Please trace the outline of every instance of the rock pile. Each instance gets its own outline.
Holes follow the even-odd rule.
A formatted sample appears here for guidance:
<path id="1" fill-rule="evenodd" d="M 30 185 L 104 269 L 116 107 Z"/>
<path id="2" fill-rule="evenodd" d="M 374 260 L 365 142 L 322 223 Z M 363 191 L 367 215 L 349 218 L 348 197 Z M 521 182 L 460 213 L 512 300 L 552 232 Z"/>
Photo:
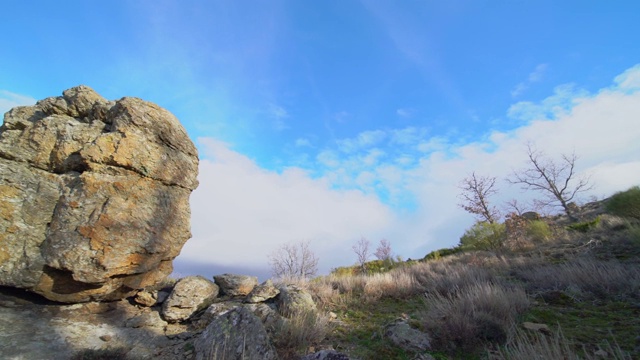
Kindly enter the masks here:
<path id="1" fill-rule="evenodd" d="M 163 280 L 172 270 L 172 262 L 190 235 L 189 195 L 197 186 L 198 157 L 196 149 L 178 120 L 169 111 L 134 97 L 109 102 L 85 85 L 63 91 L 63 96 L 44 99 L 32 106 L 14 108 L 5 114 L 0 133 L 0 285 L 21 288 L 36 292 L 52 300 L 71 303 L 88 301 L 121 299 Z"/>

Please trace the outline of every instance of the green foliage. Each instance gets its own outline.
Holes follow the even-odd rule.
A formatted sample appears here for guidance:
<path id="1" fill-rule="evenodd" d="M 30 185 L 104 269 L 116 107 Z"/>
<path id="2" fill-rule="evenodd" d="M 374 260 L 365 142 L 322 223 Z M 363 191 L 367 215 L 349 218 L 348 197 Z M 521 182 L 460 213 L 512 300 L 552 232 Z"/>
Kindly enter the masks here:
<path id="1" fill-rule="evenodd" d="M 606 204 L 607 211 L 614 215 L 634 218 L 640 220 L 640 186 L 635 186 L 623 192 L 618 192 L 611 197 Z"/>
<path id="2" fill-rule="evenodd" d="M 425 261 L 433 260 L 437 260 L 447 256 L 459 253 L 465 250 L 462 247 L 458 246 L 455 247 L 451 248 L 446 248 L 435 250 L 427 254 L 423 259 Z"/>
<path id="3" fill-rule="evenodd" d="M 506 235 L 504 224 L 498 223 L 478 222 L 470 228 L 466 230 L 464 234 L 460 239 L 460 247 L 464 249 L 481 250 L 493 250 L 501 248 L 503 246 Z"/>
<path id="4" fill-rule="evenodd" d="M 539 220 L 534 220 L 528 222 L 526 230 L 526 234 L 532 241 L 537 242 L 545 242 L 551 239 L 552 232 L 549 226 L 545 221 Z"/>
<path id="5" fill-rule="evenodd" d="M 383 260 L 375 260 L 369 261 L 365 263 L 366 273 L 370 275 L 380 273 L 384 273 L 389 271 L 403 264 L 399 257 L 395 259 L 391 258 Z M 362 273 L 362 267 L 359 265 L 355 265 L 353 266 L 345 267 L 341 267 L 335 268 L 331 270 L 331 274 L 335 276 L 354 276 Z"/>
<path id="6" fill-rule="evenodd" d="M 597 218 L 591 221 L 577 223 L 567 226 L 567 229 L 581 232 L 585 233 L 592 229 L 596 228 L 599 225 L 600 221 L 600 217 L 595 217 Z"/>

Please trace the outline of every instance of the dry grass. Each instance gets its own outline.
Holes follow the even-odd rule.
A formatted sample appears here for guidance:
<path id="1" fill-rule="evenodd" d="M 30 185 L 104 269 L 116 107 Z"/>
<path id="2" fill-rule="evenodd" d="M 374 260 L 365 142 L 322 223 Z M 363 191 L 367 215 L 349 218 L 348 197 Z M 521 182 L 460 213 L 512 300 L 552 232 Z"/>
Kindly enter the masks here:
<path id="1" fill-rule="evenodd" d="M 640 268 L 627 266 L 615 261 L 603 261 L 591 258 L 578 258 L 565 263 L 541 266 L 527 269 L 520 269 L 516 271 L 517 276 L 527 283 L 527 287 L 533 294 L 548 291 L 562 291 L 578 299 L 609 298 L 613 293 L 618 297 L 640 297 Z"/>
<path id="2" fill-rule="evenodd" d="M 539 333 L 526 333 L 522 330 L 518 330 L 512 341 L 503 347 L 493 351 L 488 351 L 488 356 L 489 360 L 538 360 L 542 359 L 587 360 L 613 359 L 620 360 L 632 360 L 631 356 L 620 348 L 615 342 L 612 346 L 608 341 L 599 349 L 600 354 L 585 352 L 584 357 L 575 352 L 571 345 L 571 341 L 565 338 L 560 328 L 559 329 L 553 335 L 549 336 Z"/>
<path id="3" fill-rule="evenodd" d="M 517 316 L 525 311 L 529 306 L 529 301 L 524 290 L 517 288 L 508 288 L 498 284 L 486 282 L 472 285 L 446 295 L 435 293 L 427 294 L 426 299 L 428 309 L 422 316 L 423 325 L 434 338 L 434 344 L 438 349 L 449 352 L 460 351 L 472 351 L 480 345 L 486 343 L 504 343 L 511 333 Z"/>
<path id="4" fill-rule="evenodd" d="M 332 326 L 330 319 L 327 315 L 314 311 L 303 311 L 293 313 L 287 318 L 281 318 L 275 327 L 273 340 L 274 344 L 278 349 L 279 354 L 284 358 L 294 357 L 296 354 L 303 353 L 312 346 L 319 344 L 323 341 L 331 330 Z"/>

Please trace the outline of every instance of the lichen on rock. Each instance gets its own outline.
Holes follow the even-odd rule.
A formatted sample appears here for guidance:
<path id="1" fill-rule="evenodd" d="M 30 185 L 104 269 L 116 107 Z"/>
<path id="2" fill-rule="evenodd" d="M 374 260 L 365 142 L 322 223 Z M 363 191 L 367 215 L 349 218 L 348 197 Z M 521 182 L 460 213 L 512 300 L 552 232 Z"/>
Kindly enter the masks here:
<path id="1" fill-rule="evenodd" d="M 120 299 L 161 281 L 172 271 L 172 262 L 190 236 L 189 194 L 197 187 L 198 156 L 196 148 L 179 121 L 169 112 L 154 104 L 135 98 L 107 101 L 86 85 L 63 91 L 63 96 L 44 99 L 32 106 L 14 108 L 5 114 L 0 133 L 0 285 L 22 288 L 36 292 L 52 300 L 66 302 Z"/>

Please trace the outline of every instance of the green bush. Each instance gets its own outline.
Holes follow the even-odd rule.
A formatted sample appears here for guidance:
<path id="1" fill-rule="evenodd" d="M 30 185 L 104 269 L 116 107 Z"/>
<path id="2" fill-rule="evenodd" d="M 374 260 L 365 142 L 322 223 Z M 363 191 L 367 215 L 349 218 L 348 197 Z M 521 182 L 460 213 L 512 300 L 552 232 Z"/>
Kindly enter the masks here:
<path id="1" fill-rule="evenodd" d="M 634 218 L 640 220 L 640 186 L 635 186 L 623 192 L 619 192 L 613 195 L 606 203 L 606 210 L 610 213 L 617 216 Z"/>
<path id="2" fill-rule="evenodd" d="M 462 252 L 463 250 L 462 248 L 458 246 L 459 247 L 447 248 L 446 248 L 435 250 L 427 254 L 423 259 L 424 261 L 435 260 L 451 255 Z"/>
<path id="3" fill-rule="evenodd" d="M 464 249 L 483 250 L 493 250 L 501 248 L 503 246 L 506 236 L 505 225 L 500 223 L 477 222 L 470 228 L 466 230 L 464 234 L 460 239 L 460 247 Z"/>
<path id="4" fill-rule="evenodd" d="M 549 226 L 545 221 L 539 220 L 534 220 L 527 223 L 526 234 L 533 242 L 545 242 L 549 240 L 552 236 L 552 232 Z"/>
<path id="5" fill-rule="evenodd" d="M 600 222 L 600 218 L 599 216 L 595 219 L 591 221 L 577 223 L 567 226 L 567 229 L 572 230 L 573 230 L 585 233 L 592 229 L 596 228 L 599 224 Z"/>

